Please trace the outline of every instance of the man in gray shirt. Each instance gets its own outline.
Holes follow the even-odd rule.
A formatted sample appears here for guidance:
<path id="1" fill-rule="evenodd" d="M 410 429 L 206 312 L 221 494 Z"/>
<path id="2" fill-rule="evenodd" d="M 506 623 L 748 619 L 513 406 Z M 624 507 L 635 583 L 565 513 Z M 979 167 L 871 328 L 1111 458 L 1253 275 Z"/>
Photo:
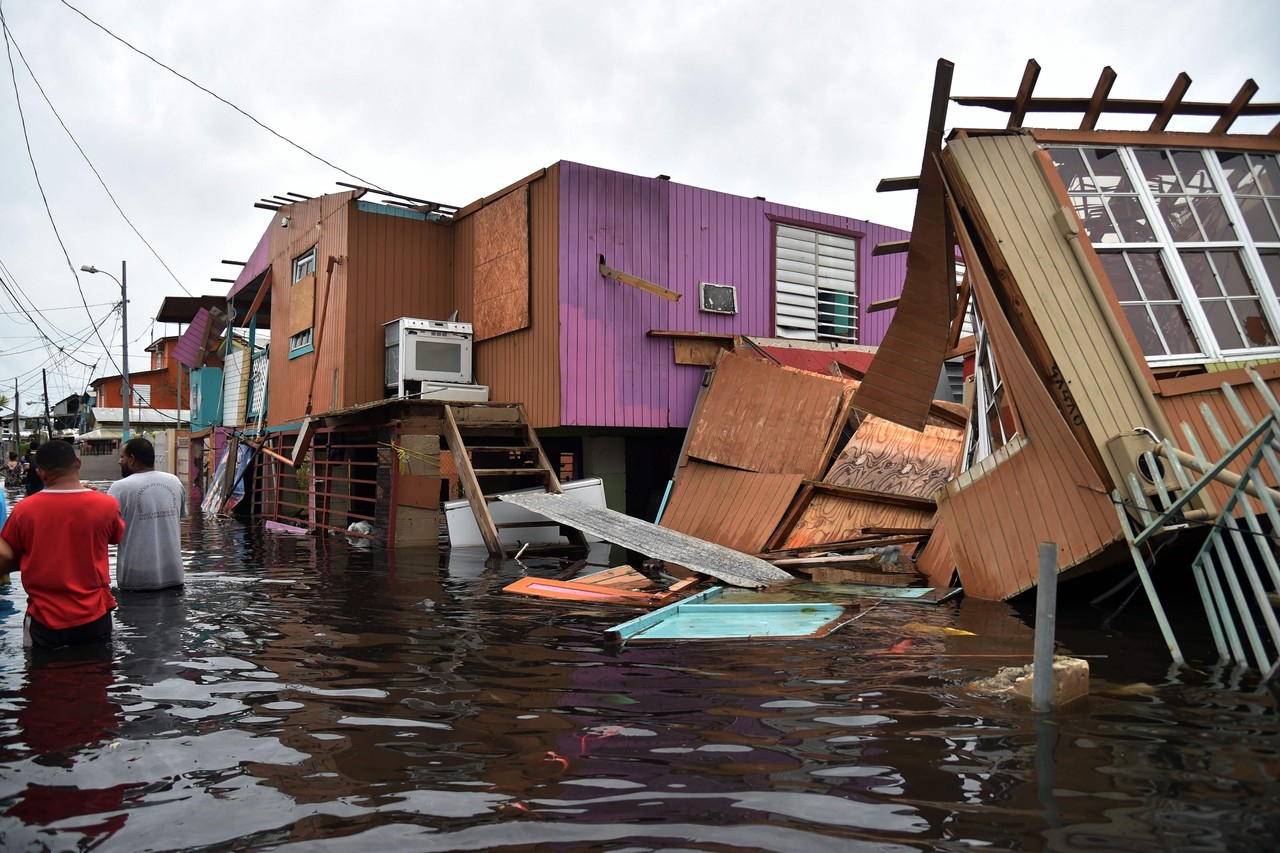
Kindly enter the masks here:
<path id="1" fill-rule="evenodd" d="M 141 437 L 131 439 L 121 447 L 119 459 L 123 479 L 112 484 L 107 493 L 118 501 L 126 526 L 123 539 L 118 547 L 116 569 L 117 588 L 127 591 L 155 590 L 179 587 L 184 583 L 179 519 L 186 514 L 185 490 L 177 477 L 166 472 L 154 470 L 155 452 L 151 441 Z"/>

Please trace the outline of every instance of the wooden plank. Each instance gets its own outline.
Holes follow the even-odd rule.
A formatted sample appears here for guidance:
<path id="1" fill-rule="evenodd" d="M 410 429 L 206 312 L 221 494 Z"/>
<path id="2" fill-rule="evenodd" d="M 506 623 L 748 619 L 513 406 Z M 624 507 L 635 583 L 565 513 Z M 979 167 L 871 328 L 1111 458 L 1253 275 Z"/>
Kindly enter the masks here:
<path id="1" fill-rule="evenodd" d="M 1006 129 L 1016 129 L 1022 126 L 1041 69 L 1039 64 L 1033 59 L 1029 59 L 1027 64 L 1011 109 Z"/>
<path id="2" fill-rule="evenodd" d="M 291 284 L 289 291 L 288 335 L 292 336 L 313 327 L 315 323 L 315 301 L 316 275 L 312 273 Z"/>
<path id="3" fill-rule="evenodd" d="M 505 548 L 486 505 L 483 491 L 473 472 L 468 458 L 465 444 L 454 416 L 453 407 L 446 405 L 444 409 L 445 418 L 444 425 L 445 438 L 455 465 L 460 483 L 472 510 L 477 525 L 490 555 L 497 557 L 505 556 Z"/>
<path id="4" fill-rule="evenodd" d="M 910 240 L 898 240 L 896 241 L 884 241 L 876 244 L 872 251 L 872 256 L 875 257 L 893 254 L 909 252 Z"/>
<path id="5" fill-rule="evenodd" d="M 932 499 L 933 494 L 956 473 L 964 443 L 964 433 L 958 429 L 925 426 L 923 431 L 919 432 L 874 416 L 867 416 L 822 479 L 827 483 L 874 491 Z"/>
<path id="6" fill-rule="evenodd" d="M 647 606 L 659 604 L 666 597 L 661 593 L 638 592 L 622 589 L 618 589 L 587 583 L 530 577 L 523 577 L 503 588 L 504 592 L 561 600 L 587 601 L 603 604 L 618 604 Z"/>
<path id="7" fill-rule="evenodd" d="M 911 190 L 917 190 L 919 187 L 919 176 L 903 176 L 905 177 L 884 178 L 879 181 L 876 188 L 876 192 L 889 192 Z"/>
<path id="8" fill-rule="evenodd" d="M 1226 134 L 1230 127 L 1239 116 L 1259 88 L 1254 80 L 1249 79 L 1242 86 L 1237 94 L 1223 112 L 1220 118 L 1210 130 L 1210 134 Z"/>
<path id="9" fill-rule="evenodd" d="M 1160 132 L 1165 131 L 1172 117 L 1176 113 L 1192 82 L 1191 77 L 1185 72 L 1180 72 L 1148 129 L 1151 132 Z"/>
<path id="10" fill-rule="evenodd" d="M 1087 108 L 1083 114 L 1080 126 L 1081 130 L 1093 130 L 1096 126 L 1098 120 L 1103 111 L 1107 98 L 1117 77 L 1116 73 L 1110 66 L 1106 66 L 1101 73 Z"/>
<path id="11" fill-rule="evenodd" d="M 924 426 L 939 378 L 954 308 L 954 273 L 946 238 L 943 180 L 936 158 L 941 149 L 953 66 L 949 61 L 939 59 L 920 173 L 921 179 L 908 251 L 907 272 L 898 309 L 881 343 L 878 357 L 873 360 L 854 398 L 855 407 L 913 428 Z"/>
<path id="12" fill-rule="evenodd" d="M 816 567 L 809 573 L 812 583 L 876 585 L 903 587 L 912 586 L 924 579 L 916 573 L 893 573 L 869 571 L 860 571 L 832 566 L 834 567 Z"/>
<path id="13" fill-rule="evenodd" d="M 661 297 L 672 302 L 679 302 L 682 294 L 641 278 L 610 267 L 606 265 L 604 255 L 599 255 L 599 270 L 601 275 Z"/>

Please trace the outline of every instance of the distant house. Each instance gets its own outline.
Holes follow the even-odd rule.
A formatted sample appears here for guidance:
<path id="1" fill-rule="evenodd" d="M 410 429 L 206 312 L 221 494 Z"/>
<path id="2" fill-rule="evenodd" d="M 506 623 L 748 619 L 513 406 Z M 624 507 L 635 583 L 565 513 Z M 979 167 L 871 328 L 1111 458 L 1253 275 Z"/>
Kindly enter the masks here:
<path id="1" fill-rule="evenodd" d="M 461 208 L 362 189 L 272 205 L 272 221 L 228 294 L 230 309 L 241 335 L 269 325 L 273 335 L 268 355 L 256 357 L 240 394 L 243 414 L 224 421 L 267 433 L 294 432 L 307 414 L 338 413 L 395 396 L 399 390 L 388 382 L 386 324 L 401 317 L 466 322 L 473 327 L 474 383 L 488 387 L 491 400 L 521 403 L 564 479 L 604 477 L 610 505 L 638 514 L 651 513 L 675 461 L 707 367 L 738 336 L 788 340 L 828 349 L 876 345 L 893 313 L 869 313 L 866 306 L 899 293 L 906 263 L 903 254 L 872 255 L 875 245 L 904 240 L 908 232 L 842 216 L 564 161 Z"/>
<path id="2" fill-rule="evenodd" d="M 131 433 L 174 428 L 190 418 L 185 401 L 188 391 L 187 371 L 171 356 L 179 338 L 174 335 L 156 340 L 146 348 L 151 354 L 150 368 L 141 371 L 129 370 L 130 394 L 129 411 Z M 89 409 L 89 432 L 79 437 L 82 442 L 118 442 L 122 435 L 123 419 L 123 375 L 99 377 L 91 381 L 92 403 Z"/>

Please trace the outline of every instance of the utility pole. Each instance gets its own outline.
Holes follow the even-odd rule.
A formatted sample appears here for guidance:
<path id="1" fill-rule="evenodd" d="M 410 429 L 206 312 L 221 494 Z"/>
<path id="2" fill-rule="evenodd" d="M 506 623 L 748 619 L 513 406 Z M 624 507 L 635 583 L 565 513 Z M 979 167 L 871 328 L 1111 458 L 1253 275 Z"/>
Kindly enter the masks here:
<path id="1" fill-rule="evenodd" d="M 49 399 L 47 383 L 47 375 L 45 369 L 42 369 L 42 377 L 44 400 L 44 410 L 49 441 L 53 439 L 53 422 L 50 414 L 49 405 Z"/>
<path id="2" fill-rule="evenodd" d="M 121 277 L 120 282 L 122 298 L 122 404 L 122 433 L 121 446 L 130 439 L 130 431 L 129 408 L 132 400 L 128 361 L 127 290 L 126 263 L 123 259 L 121 265 Z"/>

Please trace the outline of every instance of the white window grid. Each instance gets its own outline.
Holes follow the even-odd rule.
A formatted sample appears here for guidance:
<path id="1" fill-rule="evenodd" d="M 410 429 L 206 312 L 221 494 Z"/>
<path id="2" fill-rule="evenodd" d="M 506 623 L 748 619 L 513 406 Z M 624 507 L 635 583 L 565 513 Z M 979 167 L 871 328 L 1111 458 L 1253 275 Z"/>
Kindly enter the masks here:
<path id="1" fill-rule="evenodd" d="M 308 328 L 290 337 L 289 342 L 289 348 L 291 353 L 304 348 L 312 343 L 312 338 L 313 328 Z"/>
<path id="2" fill-rule="evenodd" d="M 1012 412 L 1012 403 L 1006 396 L 1003 383 L 990 347 L 987 329 L 976 308 L 972 305 L 970 314 L 974 325 L 976 340 L 973 377 L 974 385 L 972 412 L 966 430 L 963 470 L 970 469 L 1002 447 L 1013 441 L 1018 434 L 1016 422 Z"/>
<path id="3" fill-rule="evenodd" d="M 830 340 L 854 343 L 858 341 L 857 260 L 858 238 L 790 225 L 778 225 L 775 240 L 775 332 L 779 337 L 809 340 Z"/>
<path id="4" fill-rule="evenodd" d="M 296 283 L 306 276 L 315 274 L 316 266 L 316 249 L 313 247 L 293 261 L 293 270 L 292 283 Z"/>
<path id="5" fill-rule="evenodd" d="M 1171 353 L 1164 333 L 1159 333 L 1166 353 L 1147 353 L 1150 364 L 1181 364 L 1280 355 L 1280 345 L 1221 347 L 1204 305 L 1220 312 L 1219 304 L 1231 309 L 1230 303 L 1257 300 L 1273 339 L 1280 335 L 1280 302 L 1276 295 L 1280 285 L 1273 274 L 1280 269 L 1280 243 L 1257 242 L 1248 231 L 1243 213 L 1214 150 L 1169 148 L 1144 149 L 1110 146 L 1052 146 L 1056 149 L 1116 151 L 1129 183 L 1067 188 L 1082 218 L 1102 204 L 1111 227 L 1104 241 L 1092 244 L 1099 253 L 1119 253 L 1127 257 L 1125 262 L 1132 270 L 1132 255 L 1157 253 L 1190 327 L 1197 349 L 1193 352 Z M 1199 296 L 1183 262 L 1183 253 L 1208 253 L 1212 273 L 1221 278 L 1212 260 L 1214 252 L 1235 252 L 1254 292 L 1246 297 L 1223 295 L 1208 297 Z M 1203 202 L 1220 202 L 1234 231 L 1234 239 L 1176 240 L 1162 214 L 1161 199 L 1167 207 L 1183 202 L 1182 218 L 1192 218 L 1205 237 Z M 1159 151 L 1171 159 L 1198 164 L 1197 179 L 1210 182 L 1188 185 L 1181 176 L 1158 192 L 1152 189 L 1137 160 L 1137 151 Z M 1151 239 L 1130 239 L 1144 236 L 1135 226 L 1126 231 L 1111 211 L 1114 204 L 1136 201 L 1141 207 Z M 1140 307 L 1152 311 L 1163 305 L 1172 306 L 1172 300 L 1145 299 L 1123 303 L 1127 311 Z M 1249 338 L 1233 309 L 1230 315 L 1243 341 Z M 1092 178 L 1094 170 L 1086 157 L 1085 164 Z M 1268 154 L 1253 157 L 1276 157 Z"/>

